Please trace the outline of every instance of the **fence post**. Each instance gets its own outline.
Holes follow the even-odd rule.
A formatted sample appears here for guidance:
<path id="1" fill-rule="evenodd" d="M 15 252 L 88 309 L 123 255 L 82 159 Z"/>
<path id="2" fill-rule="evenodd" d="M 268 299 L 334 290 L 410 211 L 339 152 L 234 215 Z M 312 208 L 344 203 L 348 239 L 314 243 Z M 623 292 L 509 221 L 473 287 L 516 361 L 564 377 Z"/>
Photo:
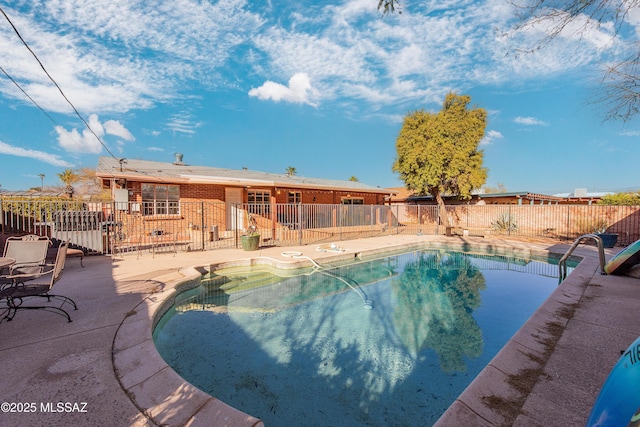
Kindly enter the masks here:
<path id="1" fill-rule="evenodd" d="M 205 238 L 206 234 L 205 227 L 205 211 L 204 213 L 205 205 L 204 200 L 201 200 L 201 228 L 200 226 L 201 232 L 201 240 L 202 238 L 201 250 L 204 251 L 205 249 Z"/>
<path id="2" fill-rule="evenodd" d="M 374 231 L 374 205 L 370 205 L 370 234 L 373 235 Z"/>
<path id="3" fill-rule="evenodd" d="M 396 234 L 399 234 L 399 205 L 396 205 L 396 213 L 395 217 L 396 229 Z"/>
<path id="4" fill-rule="evenodd" d="M 511 216 L 511 204 L 509 204 L 508 207 L 508 224 L 507 228 L 508 232 L 508 236 L 511 236 L 512 222 L 513 220 Z"/>
<path id="5" fill-rule="evenodd" d="M 466 229 L 468 230 L 470 227 L 470 214 L 469 203 L 467 203 L 466 208 Z"/>
<path id="6" fill-rule="evenodd" d="M 114 256 L 116 255 L 115 251 L 116 239 L 120 238 L 120 233 L 124 233 L 124 224 L 118 225 L 120 218 L 117 216 L 116 205 L 115 201 L 111 201 L 111 221 L 113 225 L 111 227 L 107 226 L 107 241 L 106 243 L 108 247 L 107 252 Z M 126 233 L 130 234 L 129 229 Z"/>
<path id="7" fill-rule="evenodd" d="M 342 222 L 343 206 L 345 205 L 340 204 L 339 206 L 338 204 L 337 215 L 339 237 L 338 240 L 342 242 Z"/>
<path id="8" fill-rule="evenodd" d="M 234 245 L 237 250 L 238 246 L 238 212 L 237 203 L 233 203 L 232 206 L 232 212 L 234 235 Z"/>
<path id="9" fill-rule="evenodd" d="M 569 234 L 570 226 L 570 206 L 572 205 L 567 205 L 566 230 L 566 240 L 570 240 Z"/>
<path id="10" fill-rule="evenodd" d="M 302 204 L 303 203 L 299 202 L 297 212 L 298 216 L 297 220 L 298 236 L 298 245 L 302 247 L 302 232 L 303 234 L 302 227 Z"/>

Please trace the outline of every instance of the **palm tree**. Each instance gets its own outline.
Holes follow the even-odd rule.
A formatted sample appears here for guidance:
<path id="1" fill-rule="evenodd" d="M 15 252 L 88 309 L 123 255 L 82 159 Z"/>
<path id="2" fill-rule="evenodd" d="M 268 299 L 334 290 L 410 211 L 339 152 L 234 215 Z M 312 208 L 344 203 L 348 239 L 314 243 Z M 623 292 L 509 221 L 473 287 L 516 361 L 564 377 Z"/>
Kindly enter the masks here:
<path id="1" fill-rule="evenodd" d="M 296 175 L 296 171 L 297 172 L 295 167 L 290 166 L 286 168 L 286 172 L 288 176 L 292 176 Z"/>
<path id="2" fill-rule="evenodd" d="M 72 184 L 76 182 L 80 179 L 80 176 L 71 169 L 67 169 L 61 173 L 57 174 L 59 178 L 65 185 L 65 191 L 69 196 L 69 198 L 72 198 L 74 191 Z"/>
<path id="3" fill-rule="evenodd" d="M 41 181 L 41 186 L 40 191 L 44 191 L 44 182 L 45 174 L 41 173 L 37 175 L 40 177 Z"/>
<path id="4" fill-rule="evenodd" d="M 355 176 L 351 176 L 349 179 L 349 181 L 355 182 L 359 182 L 359 179 Z"/>

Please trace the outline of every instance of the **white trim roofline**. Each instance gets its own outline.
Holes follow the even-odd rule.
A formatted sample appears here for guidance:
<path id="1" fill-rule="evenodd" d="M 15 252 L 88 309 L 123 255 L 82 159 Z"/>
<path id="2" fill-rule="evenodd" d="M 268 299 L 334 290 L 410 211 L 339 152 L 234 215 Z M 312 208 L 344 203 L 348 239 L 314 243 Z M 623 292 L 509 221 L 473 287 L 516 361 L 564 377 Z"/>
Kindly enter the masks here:
<path id="1" fill-rule="evenodd" d="M 250 187 L 255 186 L 278 187 L 296 189 L 312 189 L 387 195 L 396 193 L 392 190 L 370 186 L 359 182 L 302 177 L 248 170 L 236 170 L 201 166 L 130 159 L 123 161 L 109 157 L 100 157 L 96 171 L 96 176 L 105 179 L 125 179 L 133 181 L 141 181 L 161 183 L 215 184 Z"/>

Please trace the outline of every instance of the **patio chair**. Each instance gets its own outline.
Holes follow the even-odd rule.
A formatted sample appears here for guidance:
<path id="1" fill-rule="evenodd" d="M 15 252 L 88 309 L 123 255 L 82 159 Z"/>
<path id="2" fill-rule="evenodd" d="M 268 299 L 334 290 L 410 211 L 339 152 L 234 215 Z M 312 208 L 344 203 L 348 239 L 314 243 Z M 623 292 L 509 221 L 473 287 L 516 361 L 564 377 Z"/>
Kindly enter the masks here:
<path id="1" fill-rule="evenodd" d="M 37 273 L 42 272 L 46 264 L 46 256 L 47 250 L 51 242 L 46 236 L 40 236 L 31 234 L 19 237 L 13 236 L 7 238 L 4 247 L 3 257 L 15 259 L 13 264 L 0 270 L 0 289 L 9 286 L 15 285 L 15 280 L 8 277 L 13 275 Z"/>
<path id="2" fill-rule="evenodd" d="M 0 290 L 0 299 L 6 299 L 8 312 L 5 317 L 8 321 L 12 320 L 18 310 L 29 310 L 40 309 L 53 312 L 65 316 L 69 322 L 73 321 L 66 310 L 62 308 L 66 302 L 73 306 L 74 310 L 77 310 L 77 305 L 72 299 L 62 295 L 57 295 L 50 293 L 54 285 L 59 281 L 62 276 L 66 259 L 66 255 L 69 242 L 67 241 L 60 245 L 54 265 L 48 264 L 44 271 L 28 274 L 22 273 L 6 276 L 14 281 L 14 285 Z M 40 305 L 30 304 L 35 300 L 43 303 Z M 54 303 L 59 301 L 59 306 Z"/>
<path id="3" fill-rule="evenodd" d="M 20 237 L 11 236 L 6 239 L 4 250 L 3 257 L 13 258 L 16 262 L 8 268 L 8 271 L 2 272 L 11 275 L 19 274 L 36 273 L 43 271 L 45 265 L 48 247 L 52 244 L 48 237 L 35 235 L 27 235 Z"/>

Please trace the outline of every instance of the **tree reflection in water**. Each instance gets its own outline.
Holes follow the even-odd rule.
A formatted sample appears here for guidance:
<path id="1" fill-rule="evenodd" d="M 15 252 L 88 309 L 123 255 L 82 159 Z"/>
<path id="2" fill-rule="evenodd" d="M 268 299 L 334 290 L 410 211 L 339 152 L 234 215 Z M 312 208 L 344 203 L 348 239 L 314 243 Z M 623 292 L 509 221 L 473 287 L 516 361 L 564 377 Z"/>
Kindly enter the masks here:
<path id="1" fill-rule="evenodd" d="M 485 278 L 479 269 L 469 261 L 468 255 L 461 253 L 454 253 L 443 256 L 439 253 L 429 253 L 423 252 L 413 261 L 407 262 L 402 273 L 392 281 L 392 291 L 397 302 L 393 317 L 396 330 L 410 354 L 415 358 L 423 351 L 430 348 L 437 353 L 442 370 L 446 372 L 465 371 L 464 356 L 477 357 L 482 353 L 483 343 L 482 331 L 472 315 L 474 309 L 478 308 L 481 303 L 480 291 L 484 290 L 486 286 Z"/>
<path id="2" fill-rule="evenodd" d="M 317 271 L 304 271 L 297 275 L 276 276 L 265 271 L 236 271 L 235 275 L 206 277 L 202 286 L 177 296 L 175 310 L 164 317 L 154 332 L 155 343 L 165 360 L 184 378 L 227 404 L 260 418 L 269 426 L 312 425 L 323 426 L 337 424 L 362 427 L 400 425 L 432 425 L 512 335 L 519 326 L 557 286 L 557 276 L 537 275 L 537 262 L 484 255 L 449 252 L 427 249 L 332 268 L 327 274 Z M 506 301 L 510 302 L 510 313 L 494 315 Z M 374 301 L 373 310 L 363 308 L 362 298 Z M 557 272 L 557 266 L 545 264 L 551 272 Z"/>

